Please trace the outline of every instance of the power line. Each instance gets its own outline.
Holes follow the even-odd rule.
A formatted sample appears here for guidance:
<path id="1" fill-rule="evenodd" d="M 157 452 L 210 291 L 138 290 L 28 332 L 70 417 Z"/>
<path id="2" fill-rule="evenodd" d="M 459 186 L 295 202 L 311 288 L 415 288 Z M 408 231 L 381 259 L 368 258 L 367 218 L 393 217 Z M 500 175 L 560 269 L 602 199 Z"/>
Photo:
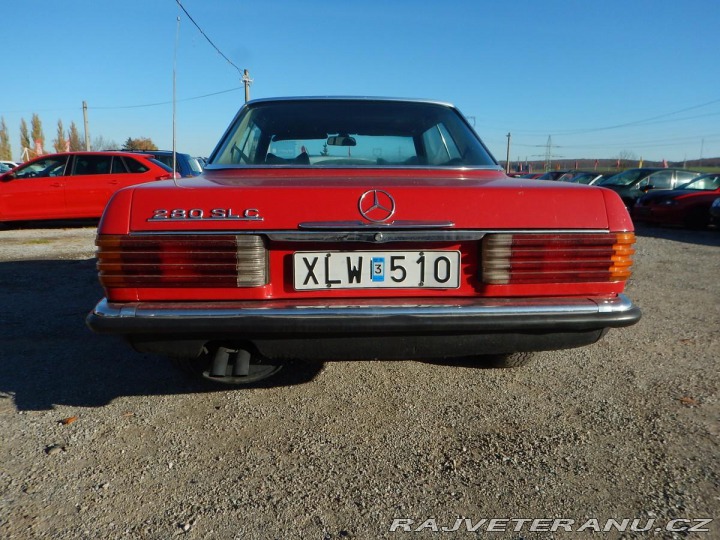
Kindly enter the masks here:
<path id="1" fill-rule="evenodd" d="M 101 106 L 91 107 L 94 109 L 113 110 L 111 109 L 126 109 L 150 107 L 171 104 L 173 101 L 165 101 L 161 102 L 134 105 L 112 106 Z M 242 90 L 243 86 L 233 88 L 202 95 L 177 100 L 178 102 L 182 102 L 200 99 L 214 96 L 235 91 Z"/>
<path id="2" fill-rule="evenodd" d="M 708 133 L 689 136 L 670 138 L 651 140 L 642 140 L 644 139 L 625 141 L 620 141 L 612 143 L 598 142 L 591 141 L 584 143 L 569 144 L 557 145 L 553 144 L 553 147 L 559 147 L 571 149 L 582 148 L 610 148 L 630 146 L 637 147 L 651 148 L 655 146 L 674 146 L 680 144 L 693 142 L 702 139 L 714 141 L 720 138 L 720 133 L 706 134 Z M 546 144 L 533 144 L 515 143 L 515 147 L 533 148 L 546 147 Z M 499 145 L 498 139 L 495 139 L 495 143 Z M 491 139 L 485 138 L 488 143 Z"/>
<path id="3" fill-rule="evenodd" d="M 560 130 L 555 130 L 546 128 L 539 130 L 530 130 L 514 129 L 513 132 L 521 134 L 544 134 L 550 132 L 555 135 L 575 135 L 615 129 L 627 127 L 649 125 L 702 118 L 720 114 L 715 112 L 706 114 L 672 119 L 661 120 L 661 119 L 697 109 L 720 103 L 720 98 L 681 109 L 647 118 L 614 125 L 598 127 Z"/>
<path id="4" fill-rule="evenodd" d="M 176 0 L 176 2 L 186 15 L 212 47 L 232 66 L 237 70 L 241 77 L 243 76 L 243 71 L 230 60 L 213 42 L 202 29 L 192 17 L 185 8 L 180 1 L 181 0 Z"/>
<path id="5" fill-rule="evenodd" d="M 136 108 L 142 108 L 159 106 L 171 104 L 172 100 L 168 101 L 140 104 L 128 105 L 106 106 L 94 106 L 88 108 L 98 110 L 133 109 Z M 245 86 L 239 86 L 233 88 L 196 96 L 176 100 L 179 102 L 184 102 L 201 99 L 232 92 L 243 90 Z M 42 112 L 63 112 L 76 111 L 77 107 L 65 107 L 54 109 L 36 109 L 32 111 L 16 110 L 5 111 L 6 113 L 21 114 L 26 114 Z"/>

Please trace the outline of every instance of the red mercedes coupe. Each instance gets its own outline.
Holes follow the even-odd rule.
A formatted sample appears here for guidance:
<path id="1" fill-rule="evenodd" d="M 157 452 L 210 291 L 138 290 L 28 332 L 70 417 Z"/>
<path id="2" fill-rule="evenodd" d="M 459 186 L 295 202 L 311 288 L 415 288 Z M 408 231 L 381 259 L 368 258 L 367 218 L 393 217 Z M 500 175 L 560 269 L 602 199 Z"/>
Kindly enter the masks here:
<path id="1" fill-rule="evenodd" d="M 250 101 L 241 109 L 221 139 L 201 176 L 170 182 L 155 182 L 123 189 L 113 196 L 100 222 L 97 239 L 99 277 L 106 295 L 88 316 L 88 325 L 97 332 L 124 336 L 136 350 L 168 355 L 182 366 L 210 380 L 234 384 L 252 382 L 275 374 L 287 360 L 308 358 L 324 360 L 477 358 L 477 362 L 507 367 L 523 365 L 534 351 L 572 348 L 595 343 L 610 329 L 636 324 L 642 313 L 623 292 L 631 271 L 634 238 L 632 222 L 618 194 L 604 188 L 547 181 L 508 178 L 465 118 L 451 104 L 429 101 L 367 98 L 287 98 Z"/>

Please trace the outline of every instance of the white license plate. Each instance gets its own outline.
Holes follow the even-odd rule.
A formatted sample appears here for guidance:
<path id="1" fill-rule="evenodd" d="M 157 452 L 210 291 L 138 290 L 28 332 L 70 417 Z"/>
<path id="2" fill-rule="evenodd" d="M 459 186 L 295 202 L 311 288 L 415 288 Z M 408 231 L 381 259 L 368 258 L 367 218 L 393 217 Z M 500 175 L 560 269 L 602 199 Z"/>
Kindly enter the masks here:
<path id="1" fill-rule="evenodd" d="M 389 251 L 385 252 L 365 251 L 353 251 L 351 252 L 297 252 L 293 254 L 294 276 L 294 286 L 296 290 L 349 289 L 401 288 L 459 288 L 460 256 L 459 251 Z"/>

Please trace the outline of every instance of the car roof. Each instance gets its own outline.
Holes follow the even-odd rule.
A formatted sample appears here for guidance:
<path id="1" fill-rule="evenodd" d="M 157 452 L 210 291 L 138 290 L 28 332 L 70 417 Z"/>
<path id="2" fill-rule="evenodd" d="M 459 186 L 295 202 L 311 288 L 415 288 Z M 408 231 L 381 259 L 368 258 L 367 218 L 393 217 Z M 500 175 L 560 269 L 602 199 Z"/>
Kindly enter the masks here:
<path id="1" fill-rule="evenodd" d="M 452 108 L 456 108 L 452 103 L 436 100 L 417 98 L 374 97 L 372 96 L 298 96 L 294 97 L 281 97 L 259 98 L 247 102 L 248 105 L 271 102 L 306 101 L 366 101 L 387 102 L 416 103 L 433 104 Z"/>
<path id="2" fill-rule="evenodd" d="M 172 150 L 118 150 L 118 152 L 137 153 L 143 154 L 154 155 L 160 154 L 167 155 L 174 153 Z M 181 155 L 190 156 L 189 154 L 176 151 L 175 152 L 176 155 Z"/>
<path id="3" fill-rule="evenodd" d="M 130 154 L 137 155 L 143 155 L 147 157 L 152 157 L 152 154 L 145 152 L 132 152 L 116 150 L 109 150 L 105 151 L 75 151 L 55 153 L 49 153 L 38 156 L 29 161 L 32 161 L 44 158 L 57 156 L 96 155 L 126 155 Z"/>

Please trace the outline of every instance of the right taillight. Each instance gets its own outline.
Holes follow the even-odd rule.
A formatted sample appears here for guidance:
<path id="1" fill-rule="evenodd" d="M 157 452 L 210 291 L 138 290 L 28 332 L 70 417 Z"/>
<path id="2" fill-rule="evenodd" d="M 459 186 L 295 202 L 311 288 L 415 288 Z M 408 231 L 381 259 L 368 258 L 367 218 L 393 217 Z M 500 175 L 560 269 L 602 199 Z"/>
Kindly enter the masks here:
<path id="1" fill-rule="evenodd" d="M 268 262 L 267 251 L 262 237 L 255 235 L 150 235 L 146 236 L 100 235 L 96 239 L 99 277 L 101 283 L 105 288 L 144 287 L 258 287 L 268 284 Z"/>
<path id="2" fill-rule="evenodd" d="M 482 283 L 494 285 L 625 281 L 630 277 L 635 238 L 633 232 L 617 233 L 559 233 L 555 234 L 511 233 L 488 234 L 482 240 Z"/>

